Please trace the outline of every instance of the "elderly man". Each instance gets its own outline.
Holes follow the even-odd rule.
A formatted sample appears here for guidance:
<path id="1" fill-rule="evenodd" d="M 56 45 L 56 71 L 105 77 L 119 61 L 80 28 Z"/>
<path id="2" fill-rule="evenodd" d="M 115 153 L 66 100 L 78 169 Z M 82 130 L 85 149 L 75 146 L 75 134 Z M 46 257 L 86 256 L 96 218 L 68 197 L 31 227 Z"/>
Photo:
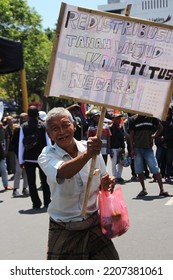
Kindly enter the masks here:
<path id="1" fill-rule="evenodd" d="M 44 148 L 38 159 L 39 164 L 45 173 L 50 187 L 52 201 L 49 205 L 48 210 L 50 217 L 50 222 L 47 259 L 67 259 L 72 260 L 77 259 L 84 260 L 92 259 L 94 260 L 119 259 L 118 254 L 111 240 L 106 238 L 102 233 L 99 222 L 97 196 L 101 185 L 106 189 L 112 190 L 115 184 L 115 178 L 110 176 L 106 172 L 105 163 L 100 153 L 102 142 L 96 136 L 89 138 L 88 141 L 78 141 L 74 138 L 75 126 L 74 120 L 70 112 L 62 107 L 55 108 L 48 112 L 46 120 L 46 128 L 49 136 L 55 144 Z M 92 179 L 90 193 L 85 216 L 82 215 L 82 208 L 87 181 L 91 163 L 91 158 L 97 155 L 95 168 L 97 171 Z"/>

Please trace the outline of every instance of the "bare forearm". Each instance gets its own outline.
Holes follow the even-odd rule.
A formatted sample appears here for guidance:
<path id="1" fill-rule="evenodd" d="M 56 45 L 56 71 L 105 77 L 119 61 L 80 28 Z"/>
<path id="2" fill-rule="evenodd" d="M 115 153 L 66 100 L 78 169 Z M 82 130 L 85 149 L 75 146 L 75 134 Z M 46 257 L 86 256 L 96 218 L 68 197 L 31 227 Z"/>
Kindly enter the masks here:
<path id="1" fill-rule="evenodd" d="M 88 160 L 92 157 L 88 155 L 87 152 L 83 152 L 83 153 L 76 157 L 72 159 L 67 162 L 64 162 L 59 168 L 57 172 L 58 178 L 64 179 L 68 179 L 72 177 L 78 173 L 88 161 Z"/>
<path id="2" fill-rule="evenodd" d="M 101 147 L 102 145 L 102 141 L 98 138 L 95 135 L 94 137 L 90 137 L 87 142 L 87 147 L 86 151 L 85 151 L 79 155 L 68 161 L 63 163 L 59 168 L 59 169 L 57 172 L 58 178 L 64 179 L 68 179 L 72 177 L 78 173 L 83 167 L 91 158 L 100 154 Z"/>

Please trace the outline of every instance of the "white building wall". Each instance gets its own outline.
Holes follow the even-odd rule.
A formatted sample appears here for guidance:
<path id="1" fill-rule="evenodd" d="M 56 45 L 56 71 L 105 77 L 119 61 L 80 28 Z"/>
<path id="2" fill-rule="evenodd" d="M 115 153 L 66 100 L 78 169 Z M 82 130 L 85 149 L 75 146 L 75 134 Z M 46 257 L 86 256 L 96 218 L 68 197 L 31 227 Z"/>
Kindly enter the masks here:
<path id="1" fill-rule="evenodd" d="M 124 14 L 126 8 L 128 4 L 132 4 L 132 8 L 130 14 L 131 17 L 135 17 L 150 20 L 161 23 L 165 23 L 169 25 L 173 25 L 173 0 L 128 0 L 130 1 L 122 0 L 107 0 L 107 4 L 98 6 L 98 10 L 102 10 L 103 11 L 119 13 Z"/>

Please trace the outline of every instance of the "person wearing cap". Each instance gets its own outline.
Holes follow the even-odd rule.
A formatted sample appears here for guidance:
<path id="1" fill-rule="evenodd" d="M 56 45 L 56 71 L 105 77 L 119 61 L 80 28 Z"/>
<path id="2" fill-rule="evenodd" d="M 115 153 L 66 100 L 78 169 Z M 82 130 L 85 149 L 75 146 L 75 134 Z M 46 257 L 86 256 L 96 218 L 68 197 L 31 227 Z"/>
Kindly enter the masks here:
<path id="1" fill-rule="evenodd" d="M 44 122 L 45 122 L 46 118 L 47 115 L 45 111 L 39 111 L 39 119 Z"/>
<path id="2" fill-rule="evenodd" d="M 73 117 L 75 121 L 76 125 L 76 129 L 74 135 L 75 139 L 79 140 L 83 140 L 86 139 L 86 133 L 88 128 L 88 124 L 85 117 L 84 116 L 81 110 L 81 106 L 77 104 L 73 104 L 65 109 L 69 110 Z"/>
<path id="3" fill-rule="evenodd" d="M 125 148 L 125 144 L 124 131 L 123 127 L 121 124 L 121 119 L 123 115 L 120 113 L 116 113 L 112 115 L 112 124 L 110 127 L 111 134 L 110 141 L 110 153 L 112 168 L 112 175 L 116 177 L 116 181 L 120 183 L 124 183 L 126 181 L 120 176 L 122 176 L 123 166 L 119 161 L 119 159 L 124 152 Z"/>
<path id="4" fill-rule="evenodd" d="M 110 148 L 110 140 L 111 132 L 109 127 L 108 124 L 104 123 L 103 125 L 101 137 L 102 143 L 101 153 L 105 162 L 105 164 L 107 164 L 107 160 Z M 90 111 L 90 115 L 91 117 L 92 123 L 88 128 L 87 134 L 87 138 L 91 137 L 96 135 L 97 132 L 100 115 L 101 114 L 99 110 L 95 109 L 94 109 Z"/>

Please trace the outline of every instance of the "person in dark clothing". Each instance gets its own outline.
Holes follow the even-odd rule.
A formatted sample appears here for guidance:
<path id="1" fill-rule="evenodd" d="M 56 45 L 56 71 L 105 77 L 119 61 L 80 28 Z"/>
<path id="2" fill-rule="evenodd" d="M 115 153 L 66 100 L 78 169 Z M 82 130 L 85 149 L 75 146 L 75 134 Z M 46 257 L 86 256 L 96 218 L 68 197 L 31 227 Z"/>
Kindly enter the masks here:
<path id="1" fill-rule="evenodd" d="M 157 138 L 162 132 L 163 128 L 160 121 L 158 119 L 145 116 L 136 115 L 130 123 L 129 125 L 130 133 L 131 156 L 134 160 L 135 167 L 135 171 L 138 176 L 140 183 L 142 187 L 142 191 L 138 195 L 138 197 L 144 196 L 148 194 L 145 186 L 144 179 L 144 159 L 146 163 L 157 182 L 160 190 L 159 196 L 167 197 L 170 196 L 164 189 L 160 172 L 157 161 L 152 148 L 153 146 L 153 140 Z"/>
<path id="2" fill-rule="evenodd" d="M 112 117 L 112 121 L 113 121 L 112 125 L 110 127 L 111 134 L 110 139 L 110 154 L 112 166 L 112 175 L 116 177 L 116 181 L 120 183 L 124 183 L 124 179 L 121 177 L 123 169 L 123 167 L 121 163 L 120 164 L 119 159 L 124 152 L 125 148 L 124 130 L 122 126 L 120 125 L 121 121 L 122 114 L 114 114 Z"/>
<path id="3" fill-rule="evenodd" d="M 167 183 L 171 183 L 172 182 L 170 176 L 172 175 L 173 169 L 173 112 L 173 106 L 172 106 L 166 121 L 165 125 L 164 140 L 166 144 L 167 149 L 166 160 L 165 178 L 165 180 Z"/>
<path id="4" fill-rule="evenodd" d="M 69 110 L 73 117 L 73 118 L 75 121 L 76 126 L 74 135 L 75 139 L 79 140 L 83 140 L 86 139 L 86 135 L 88 127 L 88 125 L 86 119 L 82 113 L 81 106 L 77 104 L 74 104 L 70 106 L 65 109 Z"/>
<path id="5" fill-rule="evenodd" d="M 163 132 L 155 139 L 156 151 L 156 158 L 158 163 L 158 167 L 159 166 L 162 178 L 166 178 L 165 177 L 166 161 L 167 149 L 166 143 L 164 137 L 166 121 L 162 121 L 161 123 L 163 127 Z M 156 179 L 152 180 L 155 181 L 155 180 Z"/>
<path id="6" fill-rule="evenodd" d="M 46 176 L 38 164 L 37 160 L 43 148 L 47 145 L 51 145 L 50 139 L 49 139 L 45 129 L 45 125 L 38 119 L 39 114 L 38 109 L 34 106 L 30 106 L 28 110 L 28 121 L 21 125 L 19 139 L 19 156 L 18 154 L 19 163 L 22 167 L 24 165 L 27 175 L 28 182 L 30 195 L 33 205 L 33 209 L 38 209 L 41 207 L 42 203 L 38 194 L 36 183 L 36 168 L 39 168 L 40 179 L 41 181 L 43 193 L 44 206 L 47 207 L 50 202 L 50 194 L 49 185 L 47 184 L 47 180 Z"/>
<path id="7" fill-rule="evenodd" d="M 128 156 L 131 157 L 131 152 L 130 137 L 129 125 L 131 120 L 132 122 L 134 117 L 135 119 L 135 115 L 133 115 L 130 113 L 128 113 L 128 117 L 127 118 L 124 122 L 124 130 L 125 138 L 127 145 Z M 130 163 L 131 172 L 132 178 L 131 176 L 131 181 L 135 181 L 138 180 L 137 173 L 136 175 L 134 164 L 134 160 L 135 159 L 131 158 L 131 165 Z M 150 177 L 150 173 L 149 171 L 146 163 L 144 159 L 143 161 L 144 169 L 144 177 L 147 178 L 152 178 Z"/>
<path id="8" fill-rule="evenodd" d="M 6 127 L 5 126 L 7 132 L 9 136 L 9 141 L 7 153 L 6 158 L 7 168 L 8 174 L 13 174 L 10 180 L 12 180 L 14 178 L 15 168 L 15 155 L 14 148 L 12 142 L 13 135 L 14 131 L 14 120 L 12 116 L 7 116 L 6 119 L 7 124 Z"/>
<path id="9" fill-rule="evenodd" d="M 111 132 L 109 127 L 108 124 L 104 123 L 103 124 L 101 136 L 102 144 L 101 153 L 105 162 L 106 166 L 107 164 L 108 154 L 110 150 L 110 140 Z M 87 134 L 87 138 L 95 136 L 97 133 L 100 116 L 101 112 L 99 110 L 95 109 L 94 109 L 90 111 L 91 119 L 92 119 L 92 123 L 88 128 Z"/>
<path id="10" fill-rule="evenodd" d="M 130 138 L 129 123 L 132 116 L 129 112 L 128 115 L 124 122 L 124 131 L 125 139 L 127 146 L 128 156 L 131 157 L 130 141 Z M 134 159 L 131 159 L 131 165 L 130 163 L 131 172 L 132 178 L 131 176 L 131 181 L 135 181 L 137 180 L 137 176 L 135 172 L 134 163 Z"/>

